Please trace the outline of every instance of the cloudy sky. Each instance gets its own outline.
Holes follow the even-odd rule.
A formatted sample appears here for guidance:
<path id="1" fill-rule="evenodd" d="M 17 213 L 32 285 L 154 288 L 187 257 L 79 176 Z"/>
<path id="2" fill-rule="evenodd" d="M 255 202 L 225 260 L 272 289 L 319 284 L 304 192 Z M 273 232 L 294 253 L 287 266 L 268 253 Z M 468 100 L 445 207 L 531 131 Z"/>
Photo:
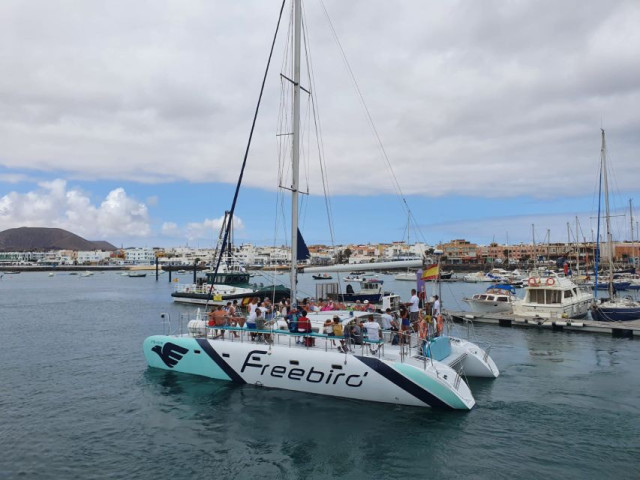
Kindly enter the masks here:
<path id="1" fill-rule="evenodd" d="M 435 242 L 463 237 L 476 242 L 531 242 L 533 223 L 537 240 L 565 241 L 578 216 L 581 238 L 591 239 L 596 226 L 600 128 L 606 128 L 615 238 L 630 238 L 628 201 L 640 202 L 640 28 L 640 3 L 636 1 L 433 1 L 309 0 L 303 8 L 313 75 L 305 81 L 316 98 L 335 243 L 406 240 L 407 215 L 397 184 L 414 216 L 409 238 Z M 0 11 L 0 230 L 22 226 L 62 227 L 91 240 L 107 240 L 120 246 L 214 245 L 222 217 L 231 204 L 280 4 L 279 0 L 127 2 L 121 1 L 3 0 Z M 287 5 L 237 209 L 236 240 L 263 244 L 282 243 L 287 228 L 288 200 L 276 187 L 290 182 L 277 135 L 288 131 L 281 119 L 281 74 L 288 68 L 286 41 L 290 9 Z M 301 188 L 310 192 L 303 200 L 301 229 L 308 243 L 331 243 L 321 171 L 305 100 L 303 111 L 308 139 L 301 168 Z M 358 95 L 360 91 L 390 164 L 390 170 Z M 333 30 L 349 63 L 347 69 Z"/>

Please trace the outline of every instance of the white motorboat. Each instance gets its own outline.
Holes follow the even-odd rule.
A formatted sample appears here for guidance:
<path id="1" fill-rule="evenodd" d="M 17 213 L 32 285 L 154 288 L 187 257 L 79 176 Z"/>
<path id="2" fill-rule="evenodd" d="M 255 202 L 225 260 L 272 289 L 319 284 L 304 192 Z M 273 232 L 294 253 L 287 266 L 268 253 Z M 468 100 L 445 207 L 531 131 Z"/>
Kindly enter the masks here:
<path id="1" fill-rule="evenodd" d="M 560 276 L 553 272 L 542 272 L 538 274 L 534 274 L 528 278 L 524 299 L 519 299 L 513 302 L 513 313 L 518 316 L 549 319 L 554 318 L 581 318 L 586 315 L 593 300 L 593 295 L 581 288 L 568 278 Z"/>
<path id="2" fill-rule="evenodd" d="M 339 351 L 341 338 L 349 346 L 350 340 L 320 333 L 324 318 L 333 318 L 336 312 L 312 315 L 310 332 L 298 333 L 283 329 L 279 320 L 261 330 L 215 325 L 211 327 L 199 311 L 189 317 L 187 332 L 169 330 L 163 335 L 154 335 L 144 340 L 143 349 L 147 363 L 151 367 L 245 384 L 377 402 L 424 407 L 470 410 L 476 403 L 466 382 L 456 368 L 464 371 L 465 375 L 477 375 L 495 378 L 500 373 L 488 353 L 476 345 L 456 338 L 438 337 L 423 344 L 413 337 L 413 344 L 397 346 L 383 339 L 373 341 L 363 337 L 360 343 Z M 298 252 L 298 202 L 300 117 L 302 12 L 301 0 L 294 0 L 293 19 L 293 63 L 293 73 L 283 77 L 290 80 L 293 91 L 293 118 L 291 131 L 292 177 L 290 186 L 292 210 L 291 225 L 291 252 Z M 298 267 L 292 260 L 290 275 L 292 305 L 297 302 L 296 292 Z M 337 315 L 343 326 L 347 326 L 362 313 L 344 312 Z M 230 210 L 232 219 L 236 203 L 236 193 Z"/>
<path id="3" fill-rule="evenodd" d="M 515 288 L 510 285 L 499 285 L 491 285 L 485 292 L 481 293 L 475 294 L 470 298 L 463 298 L 463 301 L 467 303 L 473 312 L 480 313 L 512 312 L 512 307 L 513 303 L 517 298 Z"/>
<path id="4" fill-rule="evenodd" d="M 394 276 L 394 280 L 401 281 L 410 281 L 417 282 L 417 279 L 416 272 L 406 271 L 408 272 L 402 272 L 395 275 Z"/>
<path id="5" fill-rule="evenodd" d="M 476 272 L 474 273 L 470 273 L 463 276 L 463 281 L 469 283 L 493 282 L 497 281 L 496 279 L 483 272 Z"/>

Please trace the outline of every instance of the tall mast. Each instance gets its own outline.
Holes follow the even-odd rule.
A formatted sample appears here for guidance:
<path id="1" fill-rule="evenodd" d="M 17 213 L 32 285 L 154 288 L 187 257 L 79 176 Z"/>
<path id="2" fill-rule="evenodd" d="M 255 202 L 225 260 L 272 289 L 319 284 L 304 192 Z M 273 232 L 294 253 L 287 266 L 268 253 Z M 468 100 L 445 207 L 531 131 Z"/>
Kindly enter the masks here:
<path id="1" fill-rule="evenodd" d="M 575 217 L 576 225 L 575 237 L 576 243 L 576 275 L 579 275 L 580 269 L 580 248 L 579 233 L 578 216 Z M 586 268 L 585 266 L 585 270 L 586 272 Z"/>
<path id="2" fill-rule="evenodd" d="M 292 197 L 292 207 L 291 211 L 292 215 L 291 228 L 291 268 L 290 272 L 291 294 L 291 306 L 297 305 L 297 243 L 298 221 L 298 194 L 299 172 L 300 134 L 299 130 L 300 122 L 300 85 L 301 31 L 302 21 L 301 0 L 294 0 L 294 47 L 293 51 L 294 55 L 293 68 L 293 113 L 292 158 L 292 181 L 291 185 Z"/>
<path id="3" fill-rule="evenodd" d="M 633 218 L 632 199 L 629 199 L 630 216 L 631 238 L 631 249 L 632 265 L 635 269 L 634 240 L 634 234 L 633 230 L 634 230 Z"/>
<path id="4" fill-rule="evenodd" d="M 601 166 L 603 178 L 605 205 L 605 219 L 607 239 L 607 256 L 609 267 L 609 292 L 610 298 L 613 298 L 613 261 L 612 252 L 613 246 L 610 223 L 610 210 L 609 203 L 608 180 L 606 162 L 606 152 L 605 131 L 601 129 L 602 140 L 601 153 Z"/>
<path id="5" fill-rule="evenodd" d="M 534 264 L 534 269 L 538 268 L 537 267 L 537 257 L 538 259 L 537 253 L 535 237 L 535 227 L 533 223 L 532 226 L 532 242 L 533 246 Z"/>

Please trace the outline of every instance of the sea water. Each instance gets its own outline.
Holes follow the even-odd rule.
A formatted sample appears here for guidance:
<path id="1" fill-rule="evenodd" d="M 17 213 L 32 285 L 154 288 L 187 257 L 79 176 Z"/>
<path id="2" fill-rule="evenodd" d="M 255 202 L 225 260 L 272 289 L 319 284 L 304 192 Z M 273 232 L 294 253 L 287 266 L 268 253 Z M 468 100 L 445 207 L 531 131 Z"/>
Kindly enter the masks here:
<path id="1" fill-rule="evenodd" d="M 195 307 L 172 304 L 168 276 L 131 278 L 110 272 L 86 277 L 41 273 L 5 274 L 0 283 L 0 478 L 147 478 L 151 479 L 188 478 L 372 478 L 389 479 L 438 478 L 508 479 L 517 478 L 640 478 L 640 340 L 616 339 L 603 335 L 476 325 L 477 338 L 492 345 L 490 353 L 502 372 L 496 380 L 469 379 L 477 404 L 471 412 L 454 412 L 386 405 L 246 386 L 147 368 L 141 345 L 146 336 L 162 332 L 160 314 L 193 311 Z M 443 284 L 442 295 L 446 308 L 463 309 L 460 297 L 483 290 L 485 285 Z M 386 286 L 408 299 L 412 284 L 383 276 Z M 308 273 L 300 278 L 301 295 L 315 296 L 315 284 Z M 184 274 L 179 281 L 186 282 L 192 278 Z"/>

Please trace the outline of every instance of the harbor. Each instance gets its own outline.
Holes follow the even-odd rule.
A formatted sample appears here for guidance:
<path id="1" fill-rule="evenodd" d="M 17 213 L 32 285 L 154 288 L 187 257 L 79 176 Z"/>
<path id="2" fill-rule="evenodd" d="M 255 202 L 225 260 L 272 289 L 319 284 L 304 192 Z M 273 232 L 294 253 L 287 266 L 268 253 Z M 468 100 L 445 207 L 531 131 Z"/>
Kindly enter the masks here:
<path id="1" fill-rule="evenodd" d="M 149 276 L 133 281 L 115 272 L 95 275 L 90 279 L 34 272 L 0 279 L 0 321 L 3 331 L 3 429 L 0 469 L 9 478 L 86 477 L 99 470 L 113 477 L 165 478 L 184 475 L 186 465 L 215 470 L 220 478 L 302 478 L 306 477 L 393 478 L 422 475 L 426 464 L 442 477 L 489 477 L 497 461 L 511 477 L 527 478 L 544 472 L 566 478 L 602 478 L 614 473 L 619 478 L 634 478 L 637 465 L 635 447 L 640 441 L 640 418 L 636 395 L 640 389 L 638 344 L 631 339 L 592 334 L 578 335 L 537 328 L 503 328 L 474 321 L 472 339 L 486 342 L 500 371 L 499 379 L 469 379 L 477 405 L 468 413 L 385 405 L 213 380 L 207 378 L 147 368 L 139 347 L 142 338 L 162 332 L 161 312 L 176 320 L 182 314 L 196 313 L 197 307 L 171 302 L 172 284 Z M 443 286 L 444 305 L 454 307 L 456 299 L 478 288 L 459 281 Z M 313 452 L 329 452 L 345 442 L 350 445 L 336 461 L 319 460 Z M 407 302 L 411 286 L 383 275 L 385 282 Z M 307 273 L 300 278 L 301 295 L 313 294 L 316 281 Z M 440 459 L 442 452 L 461 461 L 444 464 Z M 467 326 L 459 323 L 456 335 L 467 336 Z M 551 471 L 547 459 L 556 458 Z"/>
<path id="2" fill-rule="evenodd" d="M 358 2 L 283 0 L 276 2 L 183 2 L 176 4 L 75 3 L 63 9 L 36 0 L 35 6 L 12 1 L 4 8 L 6 52 L 0 59 L 5 71 L 0 97 L 3 125 L 0 131 L 0 362 L 2 366 L 0 479 L 382 479 L 637 479 L 640 474 L 640 354 L 640 228 L 633 202 L 640 192 L 635 158 L 640 145 L 635 119 L 640 108 L 640 83 L 633 73 L 640 47 L 640 6 L 629 1 L 581 7 L 523 2 L 481 5 L 476 2 Z"/>

